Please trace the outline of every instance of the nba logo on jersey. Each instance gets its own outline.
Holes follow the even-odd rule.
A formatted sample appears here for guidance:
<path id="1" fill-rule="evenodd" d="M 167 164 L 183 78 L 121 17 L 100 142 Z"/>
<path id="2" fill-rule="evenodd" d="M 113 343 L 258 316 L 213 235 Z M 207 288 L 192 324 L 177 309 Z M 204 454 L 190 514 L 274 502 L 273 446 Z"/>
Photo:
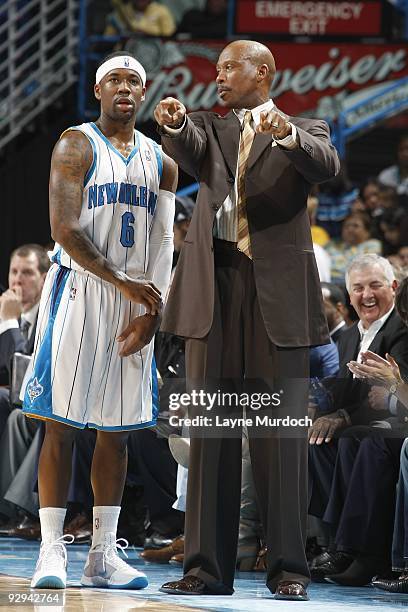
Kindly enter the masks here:
<path id="1" fill-rule="evenodd" d="M 36 376 L 29 385 L 28 384 L 27 391 L 31 401 L 32 402 L 44 392 L 43 386 L 38 382 L 38 380 Z"/>
<path id="2" fill-rule="evenodd" d="M 151 161 L 151 154 L 149 150 L 146 150 L 145 152 L 145 156 L 147 161 Z"/>
<path id="3" fill-rule="evenodd" d="M 124 59 L 124 65 L 126 68 L 129 67 L 129 59 L 130 58 L 126 57 Z"/>
<path id="4" fill-rule="evenodd" d="M 69 300 L 74 301 L 76 297 L 76 290 L 77 292 L 76 288 L 72 287 L 70 290 Z"/>

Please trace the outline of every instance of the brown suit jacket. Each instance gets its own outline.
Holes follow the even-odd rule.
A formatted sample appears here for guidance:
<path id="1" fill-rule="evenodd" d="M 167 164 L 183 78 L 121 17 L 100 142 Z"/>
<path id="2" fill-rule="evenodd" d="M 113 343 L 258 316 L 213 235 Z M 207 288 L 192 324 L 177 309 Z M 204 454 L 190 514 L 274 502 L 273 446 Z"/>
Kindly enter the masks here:
<path id="1" fill-rule="evenodd" d="M 245 181 L 248 223 L 250 232 L 255 280 L 261 312 L 268 335 L 276 345 L 284 347 L 310 346 L 328 342 L 328 331 L 323 311 L 320 284 L 314 256 L 306 204 L 311 184 L 328 180 L 339 171 L 338 155 L 330 141 L 328 125 L 322 121 L 299 118 L 289 118 L 296 125 L 300 146 L 291 152 L 279 146 L 272 146 L 273 141 L 270 135 L 256 134 L 250 154 Z M 212 324 L 214 305 L 213 227 L 216 213 L 233 187 L 237 161 L 240 126 L 238 118 L 231 112 L 222 117 L 215 113 L 201 111 L 190 114 L 181 133 L 171 136 L 161 129 L 163 148 L 183 169 L 198 180 L 200 187 L 193 216 L 178 263 L 163 318 L 162 330 L 189 338 L 204 338 L 208 333 Z"/>

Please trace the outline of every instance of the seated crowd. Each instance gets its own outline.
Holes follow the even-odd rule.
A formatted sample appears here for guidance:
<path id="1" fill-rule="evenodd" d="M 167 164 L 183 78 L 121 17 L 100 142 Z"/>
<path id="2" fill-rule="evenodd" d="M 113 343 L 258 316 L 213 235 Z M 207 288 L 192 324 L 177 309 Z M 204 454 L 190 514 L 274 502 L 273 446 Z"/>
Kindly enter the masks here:
<path id="1" fill-rule="evenodd" d="M 369 179 L 358 189 L 349 183 L 345 171 L 310 197 L 310 216 L 331 343 L 311 350 L 309 414 L 313 420 L 309 433 L 309 534 L 307 552 L 313 581 L 360 587 L 371 582 L 385 590 L 408 593 L 407 541 L 408 457 L 408 343 L 408 138 L 405 134 L 398 143 L 397 164 L 381 172 L 378 178 Z M 8 287 L 0 296 L 0 536 L 39 539 L 37 468 L 44 431 L 43 422 L 24 417 L 20 409 L 19 391 L 22 381 L 20 354 L 29 355 L 33 352 L 40 295 L 49 263 L 46 249 L 34 243 L 18 247 L 10 256 Z M 183 531 L 189 452 L 188 432 L 175 429 L 169 422 L 169 394 L 184 391 L 184 340 L 158 332 L 155 347 L 157 367 L 161 382 L 159 416 L 156 427 L 133 431 L 128 442 L 129 464 L 118 534 L 143 549 L 140 556 L 150 562 L 183 564 Z M 89 478 L 96 432 L 88 428 L 75 434 L 70 495 L 65 531 L 73 535 L 77 544 L 91 540 L 92 491 Z M 265 571 L 265 547 L 251 470 L 248 442 L 244 431 L 243 444 L 241 511 L 237 567 L 242 570 Z M 192 199 L 179 197 L 176 202 L 174 266 L 186 234 L 194 206 Z"/>

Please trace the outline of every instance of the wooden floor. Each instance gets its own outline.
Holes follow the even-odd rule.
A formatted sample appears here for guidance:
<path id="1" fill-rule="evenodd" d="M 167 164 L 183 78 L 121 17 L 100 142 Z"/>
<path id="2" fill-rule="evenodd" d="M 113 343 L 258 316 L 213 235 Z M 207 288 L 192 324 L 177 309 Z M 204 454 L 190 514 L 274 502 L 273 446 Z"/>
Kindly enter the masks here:
<path id="1" fill-rule="evenodd" d="M 203 608 L 200 609 L 182 605 L 176 605 L 169 601 L 165 603 L 150 601 L 143 597 L 143 592 L 120 592 L 72 587 L 62 590 L 30 590 L 29 585 L 29 580 L 12 576 L 0 575 L 0 610 L 24 612 L 32 611 L 51 612 L 124 612 L 139 610 L 144 610 L 150 612 L 187 612 L 192 609 L 202 612 Z M 40 603 L 45 601 L 48 596 L 48 604 Z M 32 600 L 24 604 L 27 598 Z"/>
<path id="2" fill-rule="evenodd" d="M 139 557 L 140 549 L 129 547 L 127 562 L 146 573 L 150 584 L 146 589 L 135 591 L 81 588 L 80 580 L 89 548 L 84 545 L 68 545 L 68 581 L 66 590 L 31 590 L 29 585 L 39 552 L 39 543 L 9 538 L 0 538 L 0 611 L 71 612 L 124 612 L 141 610 L 163 612 L 185 612 L 190 610 L 220 612 L 316 612 L 395 612 L 408 607 L 408 595 L 396 595 L 375 589 L 370 586 L 359 588 L 342 587 L 330 584 L 312 584 L 309 588 L 310 602 L 284 602 L 276 600 L 265 586 L 265 573 L 237 572 L 234 585 L 235 591 L 234 596 L 172 596 L 161 593 L 159 589 L 164 582 L 180 578 L 182 574 L 182 568 L 169 565 L 147 564 Z M 57 597 L 59 601 L 52 601 L 47 605 L 41 605 L 40 596 L 47 594 L 52 598 Z M 22 604 L 24 597 L 29 603 Z"/>

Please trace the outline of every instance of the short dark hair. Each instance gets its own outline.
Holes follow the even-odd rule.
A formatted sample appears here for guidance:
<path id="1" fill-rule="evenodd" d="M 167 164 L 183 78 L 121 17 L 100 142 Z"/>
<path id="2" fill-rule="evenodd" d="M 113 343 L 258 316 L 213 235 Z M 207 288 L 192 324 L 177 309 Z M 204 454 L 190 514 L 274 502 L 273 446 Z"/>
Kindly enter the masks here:
<path id="1" fill-rule="evenodd" d="M 38 263 L 38 268 L 41 274 L 46 273 L 50 266 L 50 261 L 48 256 L 47 251 L 44 247 L 38 244 L 34 243 L 28 243 L 30 244 L 25 244 L 18 247 L 11 253 L 10 261 L 14 256 L 23 257 L 29 257 L 33 253 L 36 255 Z"/>
<path id="2" fill-rule="evenodd" d="M 136 60 L 138 60 L 137 59 L 133 53 L 123 50 L 119 50 L 109 54 L 105 57 L 98 63 L 97 68 L 99 68 L 102 64 L 111 59 L 115 57 L 127 56 L 131 57 Z"/>
<path id="3" fill-rule="evenodd" d="M 408 276 L 402 280 L 402 281 L 398 287 L 396 293 L 395 299 L 395 303 L 396 309 L 401 319 L 406 326 L 408 326 Z"/>
<path id="4" fill-rule="evenodd" d="M 329 293 L 327 299 L 331 302 L 333 306 L 337 306 L 339 302 L 344 305 L 346 305 L 346 297 L 345 293 L 341 288 L 341 287 L 333 283 L 325 282 L 321 282 L 321 288 L 326 289 Z"/>

